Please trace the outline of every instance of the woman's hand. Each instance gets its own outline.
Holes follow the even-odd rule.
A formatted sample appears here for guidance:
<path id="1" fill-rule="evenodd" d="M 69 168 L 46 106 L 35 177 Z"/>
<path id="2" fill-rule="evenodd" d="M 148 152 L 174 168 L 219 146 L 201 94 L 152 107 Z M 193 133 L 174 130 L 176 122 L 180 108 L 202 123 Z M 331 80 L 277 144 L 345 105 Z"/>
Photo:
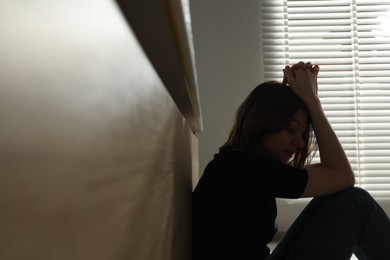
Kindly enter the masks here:
<path id="1" fill-rule="evenodd" d="M 319 71 L 319 67 L 310 63 L 299 62 L 299 63 L 292 65 L 291 67 L 287 65 L 283 71 L 284 75 L 283 83 L 288 84 L 291 88 L 299 97 L 305 101 L 309 98 L 316 97 L 318 88 L 317 85 L 317 76 Z"/>

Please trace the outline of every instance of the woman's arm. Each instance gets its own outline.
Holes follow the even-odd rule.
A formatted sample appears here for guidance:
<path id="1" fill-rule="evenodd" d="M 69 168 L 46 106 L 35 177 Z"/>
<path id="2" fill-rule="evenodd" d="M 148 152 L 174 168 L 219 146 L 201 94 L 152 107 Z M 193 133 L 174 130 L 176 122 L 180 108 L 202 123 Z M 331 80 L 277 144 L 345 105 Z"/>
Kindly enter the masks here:
<path id="1" fill-rule="evenodd" d="M 319 150 L 321 163 L 313 167 L 308 167 L 308 182 L 302 197 L 308 197 L 325 195 L 339 191 L 349 187 L 353 186 L 355 182 L 354 175 L 349 162 L 343 149 L 336 135 L 328 121 L 324 113 L 319 99 L 316 94 L 317 76 L 310 63 L 300 63 L 291 67 L 287 66 L 284 71 L 286 79 L 292 89 L 305 103 L 309 111 L 312 122 L 312 126 L 316 136 Z"/>

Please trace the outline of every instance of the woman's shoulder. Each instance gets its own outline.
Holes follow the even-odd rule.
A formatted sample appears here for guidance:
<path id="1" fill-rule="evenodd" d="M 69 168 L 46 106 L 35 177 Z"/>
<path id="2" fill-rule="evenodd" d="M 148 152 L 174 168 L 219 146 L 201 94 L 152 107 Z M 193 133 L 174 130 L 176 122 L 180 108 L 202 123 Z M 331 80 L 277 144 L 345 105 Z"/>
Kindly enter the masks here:
<path id="1" fill-rule="evenodd" d="M 263 157 L 253 154 L 242 151 L 229 148 L 220 149 L 219 153 L 215 154 L 213 160 L 210 162 L 217 162 L 231 166 L 233 165 L 244 166 L 267 167 L 267 166 L 271 167 L 280 166 L 286 165 L 270 157 Z"/>
<path id="2" fill-rule="evenodd" d="M 264 158 L 240 151 L 231 149 L 224 149 L 215 154 L 213 159 L 206 166 L 203 173 L 204 178 L 211 179 L 230 181 L 228 180 L 239 181 L 240 179 L 253 177 L 258 178 L 265 177 L 273 172 L 279 172 L 288 170 L 289 167 L 271 158 Z"/>

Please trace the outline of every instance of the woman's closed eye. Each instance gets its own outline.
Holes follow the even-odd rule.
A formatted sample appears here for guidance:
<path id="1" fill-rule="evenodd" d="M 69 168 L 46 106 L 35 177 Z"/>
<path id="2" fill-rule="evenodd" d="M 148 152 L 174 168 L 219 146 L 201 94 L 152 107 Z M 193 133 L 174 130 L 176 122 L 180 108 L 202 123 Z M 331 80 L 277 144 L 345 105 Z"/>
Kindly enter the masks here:
<path id="1" fill-rule="evenodd" d="M 288 130 L 286 131 L 292 135 L 299 135 L 304 139 L 305 139 L 306 131 L 305 131 L 301 133 L 299 128 L 295 127 L 289 127 L 286 129 Z"/>
<path id="2" fill-rule="evenodd" d="M 298 129 L 294 127 L 288 127 L 287 130 L 288 132 L 294 134 L 298 132 Z"/>

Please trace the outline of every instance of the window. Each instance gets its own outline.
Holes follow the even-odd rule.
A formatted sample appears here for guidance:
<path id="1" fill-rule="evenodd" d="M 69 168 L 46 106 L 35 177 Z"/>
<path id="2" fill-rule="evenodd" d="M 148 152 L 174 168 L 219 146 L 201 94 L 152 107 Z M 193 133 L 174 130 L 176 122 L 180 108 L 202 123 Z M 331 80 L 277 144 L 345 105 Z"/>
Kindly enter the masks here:
<path id="1" fill-rule="evenodd" d="M 301 61 L 310 61 L 320 66 L 319 82 L 319 94 L 326 114 L 346 151 L 356 175 L 357 185 L 366 189 L 379 200 L 389 214 L 390 204 L 390 2 L 386 0 L 330 0 L 326 1 L 274 0 L 262 0 L 262 45 L 264 68 L 264 80 L 282 79 L 282 70 L 285 64 L 291 64 Z"/>

